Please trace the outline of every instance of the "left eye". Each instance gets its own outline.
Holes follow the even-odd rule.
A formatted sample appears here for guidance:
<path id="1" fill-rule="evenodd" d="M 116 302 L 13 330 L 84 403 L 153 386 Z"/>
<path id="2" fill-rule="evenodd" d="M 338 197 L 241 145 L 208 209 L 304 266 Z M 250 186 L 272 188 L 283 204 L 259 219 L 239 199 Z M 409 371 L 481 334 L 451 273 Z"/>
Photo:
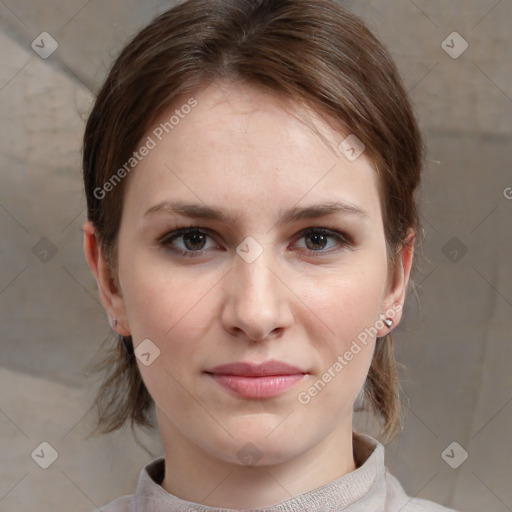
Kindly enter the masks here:
<path id="1" fill-rule="evenodd" d="M 313 252 L 320 252 L 338 245 L 347 246 L 349 241 L 340 233 L 328 230 L 324 228 L 316 228 L 314 229 L 309 229 L 302 233 L 300 239 L 304 239 L 306 241 L 305 245 L 307 249 Z M 329 247 L 329 239 L 334 241 Z"/>

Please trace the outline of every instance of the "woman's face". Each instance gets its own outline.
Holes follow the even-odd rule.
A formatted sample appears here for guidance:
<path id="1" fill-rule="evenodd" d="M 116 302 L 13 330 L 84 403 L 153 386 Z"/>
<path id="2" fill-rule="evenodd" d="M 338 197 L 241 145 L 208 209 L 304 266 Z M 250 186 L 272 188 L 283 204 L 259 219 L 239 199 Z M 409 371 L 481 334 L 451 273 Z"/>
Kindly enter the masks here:
<path id="1" fill-rule="evenodd" d="M 262 464 L 290 460 L 338 433 L 350 431 L 353 404 L 365 381 L 375 346 L 375 333 L 371 329 L 392 305 L 400 290 L 387 287 L 387 259 L 377 175 L 364 153 L 352 162 L 337 147 L 345 138 L 316 117 L 316 124 L 333 144 L 331 149 L 297 117 L 284 110 L 275 97 L 245 85 L 214 85 L 193 96 L 197 104 L 186 97 L 158 119 L 140 143 L 150 147 L 129 177 L 125 194 L 118 249 L 118 282 L 122 296 L 112 312 L 126 332 L 132 335 L 143 380 L 156 403 L 160 427 L 176 431 L 194 447 L 226 461 L 242 465 L 252 455 Z M 223 377 L 210 374 L 216 366 L 239 362 L 261 364 L 273 359 L 298 368 L 296 377 L 265 378 L 225 376 L 234 370 L 225 370 Z M 172 235 L 178 228 L 193 228 L 188 234 Z M 390 331 L 378 323 L 378 337 Z"/>

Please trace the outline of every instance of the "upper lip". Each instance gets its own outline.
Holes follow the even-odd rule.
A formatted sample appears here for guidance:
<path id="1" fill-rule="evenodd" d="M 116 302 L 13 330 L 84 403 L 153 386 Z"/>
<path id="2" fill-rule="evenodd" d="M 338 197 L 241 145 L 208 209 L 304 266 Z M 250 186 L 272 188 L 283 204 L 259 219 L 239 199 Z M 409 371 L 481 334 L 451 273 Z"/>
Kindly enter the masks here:
<path id="1" fill-rule="evenodd" d="M 262 363 L 237 362 L 220 365 L 206 371 L 206 373 L 224 375 L 248 376 L 250 377 L 267 376 L 290 375 L 305 374 L 306 372 L 295 366 L 276 360 L 272 360 Z"/>

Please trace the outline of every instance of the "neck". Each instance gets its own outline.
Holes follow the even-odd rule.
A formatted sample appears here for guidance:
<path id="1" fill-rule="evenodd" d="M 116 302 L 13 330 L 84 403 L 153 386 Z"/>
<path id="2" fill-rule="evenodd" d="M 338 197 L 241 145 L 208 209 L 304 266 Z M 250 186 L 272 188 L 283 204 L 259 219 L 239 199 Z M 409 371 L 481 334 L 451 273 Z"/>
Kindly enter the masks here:
<path id="1" fill-rule="evenodd" d="M 169 493 L 181 499 L 211 507 L 240 509 L 268 507 L 325 485 L 356 469 L 353 453 L 352 434 L 352 418 L 307 450 L 299 454 L 293 454 L 290 459 L 271 465 L 246 466 L 225 460 L 218 455 L 207 452 L 183 434 L 157 407 L 157 413 L 166 464 L 165 477 L 161 485 Z"/>

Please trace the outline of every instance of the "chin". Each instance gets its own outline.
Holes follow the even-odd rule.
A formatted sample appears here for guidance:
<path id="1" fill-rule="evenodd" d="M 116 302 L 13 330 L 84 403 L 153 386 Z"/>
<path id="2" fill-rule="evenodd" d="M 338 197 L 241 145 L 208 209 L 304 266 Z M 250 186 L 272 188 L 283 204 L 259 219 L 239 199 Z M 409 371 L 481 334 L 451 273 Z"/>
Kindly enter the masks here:
<path id="1" fill-rule="evenodd" d="M 203 446 L 204 449 L 217 458 L 233 464 L 249 466 L 277 465 L 291 460 L 308 449 L 308 443 L 303 431 L 299 439 L 288 429 L 282 425 L 276 429 L 275 425 L 269 428 L 269 422 L 254 421 L 244 429 L 232 430 L 233 426 L 225 425 L 227 432 L 233 432 L 233 437 L 227 435 L 220 439 L 211 439 L 208 447 Z M 297 429 L 293 428 L 294 432 L 297 433 Z M 314 445 L 313 441 L 309 444 Z"/>

